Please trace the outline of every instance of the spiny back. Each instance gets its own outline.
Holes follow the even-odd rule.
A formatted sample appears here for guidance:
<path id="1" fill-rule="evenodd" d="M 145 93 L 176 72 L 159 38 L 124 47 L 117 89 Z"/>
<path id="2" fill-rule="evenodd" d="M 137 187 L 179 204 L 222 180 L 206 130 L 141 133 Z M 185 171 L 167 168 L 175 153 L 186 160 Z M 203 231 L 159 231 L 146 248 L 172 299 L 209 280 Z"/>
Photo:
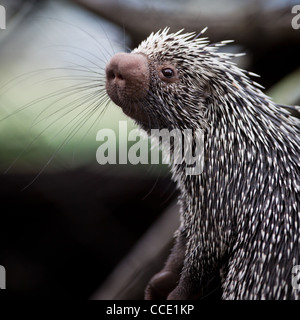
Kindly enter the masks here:
<path id="1" fill-rule="evenodd" d="M 185 247 L 185 257 L 179 283 L 181 293 L 206 279 L 211 279 L 216 272 L 223 268 L 222 282 L 223 298 L 299 298 L 299 291 L 291 289 L 291 267 L 300 264 L 300 181 L 300 122 L 281 107 L 273 102 L 260 90 L 260 86 L 248 78 L 251 74 L 237 67 L 232 60 L 236 55 L 220 52 L 219 47 L 225 45 L 227 41 L 212 45 L 204 38 L 197 37 L 194 33 L 184 34 L 180 32 L 169 34 L 167 29 L 152 35 L 130 54 L 117 54 L 111 60 L 106 69 L 107 82 L 106 86 L 109 96 L 116 103 L 144 129 L 148 132 L 152 129 L 192 129 L 193 133 L 189 145 L 194 147 L 199 139 L 198 131 L 204 134 L 204 164 L 202 174 L 187 175 L 184 166 L 175 164 L 172 168 L 173 179 L 177 182 L 180 191 L 181 217 L 179 248 Z"/>
<path id="2" fill-rule="evenodd" d="M 237 67 L 231 60 L 238 55 L 218 52 L 219 47 L 225 45 L 228 41 L 210 45 L 206 38 L 197 38 L 194 33 L 181 34 L 181 31 L 171 34 L 166 29 L 160 32 L 152 34 L 132 52 L 145 54 L 148 60 L 151 76 L 150 90 L 143 103 L 149 116 L 149 127 L 171 128 L 191 128 L 204 130 L 207 134 L 212 133 L 216 134 L 215 142 L 228 151 L 237 149 L 242 161 L 250 152 L 269 154 L 268 162 L 270 166 L 277 166 L 276 159 L 282 159 L 287 173 L 296 174 L 299 166 L 300 124 L 299 119 L 293 117 L 282 107 L 274 103 L 259 89 L 260 85 L 249 79 L 248 75 L 255 75 Z M 163 65 L 170 65 L 175 66 L 178 80 L 172 83 L 166 83 L 159 80 L 157 74 L 157 67 Z M 298 179 L 294 179 L 294 189 L 299 191 Z"/>
<path id="3" fill-rule="evenodd" d="M 205 247 L 207 261 L 212 266 L 226 254 L 238 253 L 234 260 L 229 260 L 228 277 L 224 281 L 224 298 L 253 298 L 258 296 L 262 298 L 285 298 L 299 295 L 296 290 L 291 292 L 290 276 L 292 267 L 300 262 L 300 180 L 300 127 L 299 120 L 293 117 L 282 107 L 272 102 L 248 76 L 252 74 L 238 68 L 231 60 L 237 55 L 219 52 L 219 47 L 227 43 L 227 41 L 212 45 L 204 38 L 197 38 L 194 33 L 186 34 L 179 32 L 171 34 L 166 30 L 151 35 L 133 53 L 143 53 L 148 59 L 151 77 L 151 82 L 149 92 L 142 104 L 149 119 L 148 128 L 190 128 L 203 130 L 205 134 L 205 159 L 204 172 L 198 176 L 188 176 L 178 167 L 173 167 L 173 176 L 182 192 L 181 199 L 184 229 L 188 230 L 189 238 L 187 252 L 196 252 L 200 245 Z M 175 67 L 177 80 L 170 83 L 162 82 L 157 75 L 158 66 Z M 244 281 L 236 282 L 236 276 L 242 280 L 244 274 L 249 274 L 246 287 Z M 207 271 L 199 268 L 198 273 Z M 245 272 L 251 267 L 251 272 Z"/>

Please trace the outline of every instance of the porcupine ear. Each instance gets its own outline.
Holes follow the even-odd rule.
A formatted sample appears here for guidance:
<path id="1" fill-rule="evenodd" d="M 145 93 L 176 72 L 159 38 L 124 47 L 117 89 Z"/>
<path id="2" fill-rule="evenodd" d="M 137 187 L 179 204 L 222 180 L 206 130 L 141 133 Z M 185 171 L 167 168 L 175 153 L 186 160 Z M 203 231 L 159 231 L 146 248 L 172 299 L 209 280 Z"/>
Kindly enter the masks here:
<path id="1" fill-rule="evenodd" d="M 213 94 L 212 90 L 209 84 L 207 83 L 203 83 L 203 81 L 200 85 L 199 83 L 197 87 L 198 88 L 196 94 L 199 101 L 202 106 L 206 104 L 211 98 Z"/>
<path id="2" fill-rule="evenodd" d="M 210 84 L 208 79 L 201 79 L 201 82 L 199 81 L 196 86 L 197 89 L 198 87 L 198 94 L 200 101 L 204 102 L 203 103 L 207 102 L 208 99 L 212 97 L 213 93 L 213 90 Z"/>

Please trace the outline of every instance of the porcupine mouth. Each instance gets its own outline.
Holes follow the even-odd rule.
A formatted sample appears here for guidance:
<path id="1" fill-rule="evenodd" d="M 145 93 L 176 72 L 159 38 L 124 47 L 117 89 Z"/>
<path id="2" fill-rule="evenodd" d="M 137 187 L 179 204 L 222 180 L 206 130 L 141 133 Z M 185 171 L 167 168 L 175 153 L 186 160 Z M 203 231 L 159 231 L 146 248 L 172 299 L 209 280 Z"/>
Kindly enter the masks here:
<path id="1" fill-rule="evenodd" d="M 132 98 L 131 94 L 129 96 L 122 90 L 118 87 L 114 87 L 116 88 L 110 88 L 107 92 L 112 101 L 117 105 L 122 108 L 122 110 L 126 115 L 135 120 L 143 123 L 147 121 L 147 117 L 145 113 L 144 114 L 143 105 L 144 103 L 142 99 Z"/>

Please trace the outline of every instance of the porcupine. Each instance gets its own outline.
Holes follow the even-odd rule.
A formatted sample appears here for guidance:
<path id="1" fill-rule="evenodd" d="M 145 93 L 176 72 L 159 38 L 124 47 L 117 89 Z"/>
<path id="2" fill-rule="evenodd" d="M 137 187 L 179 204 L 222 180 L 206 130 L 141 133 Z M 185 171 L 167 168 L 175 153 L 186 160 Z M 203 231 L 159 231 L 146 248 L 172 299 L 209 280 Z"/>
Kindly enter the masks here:
<path id="1" fill-rule="evenodd" d="M 261 91 L 260 86 L 249 77 L 256 75 L 239 68 L 232 60 L 236 55 L 220 52 L 219 48 L 229 41 L 211 44 L 207 38 L 201 38 L 194 33 L 172 32 L 167 28 L 151 35 L 130 53 L 117 53 L 106 66 L 106 89 L 110 98 L 143 129 L 150 133 L 151 129 L 202 129 L 204 136 L 204 162 L 203 173 L 196 175 L 187 175 L 181 166 L 172 165 L 172 177 L 180 190 L 181 224 L 175 235 L 175 244 L 163 269 L 151 279 L 145 291 L 145 299 L 191 299 L 202 298 L 211 280 L 220 274 L 222 299 L 300 299 L 299 291 L 291 286 L 292 267 L 300 264 L 300 225 L 299 172 L 300 164 L 299 139 L 300 127 L 299 120 L 295 118 L 282 106 L 275 103 Z"/>

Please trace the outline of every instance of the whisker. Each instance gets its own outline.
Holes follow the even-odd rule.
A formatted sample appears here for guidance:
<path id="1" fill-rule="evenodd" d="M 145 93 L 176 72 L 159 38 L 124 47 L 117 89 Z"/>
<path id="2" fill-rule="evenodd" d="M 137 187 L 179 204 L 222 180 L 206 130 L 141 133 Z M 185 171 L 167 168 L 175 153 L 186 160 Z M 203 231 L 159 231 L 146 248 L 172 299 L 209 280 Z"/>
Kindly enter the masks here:
<path id="1" fill-rule="evenodd" d="M 25 186 L 22 190 L 28 189 L 43 173 L 66 145 L 76 136 L 76 147 L 81 144 L 100 121 L 107 110 L 110 102 L 105 90 L 105 66 L 110 57 L 115 53 L 114 42 L 107 34 L 104 27 L 103 32 L 106 38 L 104 42 L 109 44 L 105 45 L 89 32 L 73 24 L 54 18 L 46 18 L 41 19 L 50 19 L 73 26 L 93 40 L 95 50 L 86 50 L 86 47 L 78 48 L 74 45 L 62 44 L 45 47 L 57 49 L 60 58 L 62 56 L 64 61 L 58 61 L 64 66 L 54 67 L 47 67 L 22 74 L 7 82 L 1 82 L 0 95 L 6 98 L 6 94 L 20 84 L 26 83 L 32 89 L 32 85 L 47 86 L 52 88 L 45 94 L 36 96 L 28 102 L 27 95 L 20 107 L 16 106 L 7 114 L 2 114 L 0 121 L 4 121 L 14 116 L 28 114 L 31 118 L 27 128 L 27 133 L 34 134 L 21 150 L 18 150 L 17 155 L 4 173 L 8 173 L 17 163 L 21 157 L 35 146 L 41 137 L 46 135 L 48 146 L 55 146 L 50 150 L 51 156 L 43 162 L 40 169 L 32 181 Z M 79 149 L 74 147 L 72 160 Z M 38 132 L 34 132 L 39 124 L 43 127 L 38 127 Z M 126 40 L 124 35 L 124 47 L 126 44 Z M 56 87 L 62 84 L 61 88 Z"/>
<path id="2" fill-rule="evenodd" d="M 60 145 L 55 151 L 46 163 L 32 181 L 23 188 L 22 191 L 26 190 L 29 187 L 35 182 L 46 169 L 61 150 L 74 136 L 81 128 L 83 124 L 85 124 L 90 118 L 90 112 L 88 112 L 85 116 L 78 120 L 78 123 L 73 124 L 72 130 L 69 132 L 63 141 Z M 73 119 L 70 121 L 74 121 L 74 118 Z M 78 114 L 77 116 L 75 118 L 77 118 Z"/>
<path id="3" fill-rule="evenodd" d="M 48 117 L 53 115 L 59 111 L 60 111 L 70 106 L 72 106 L 73 103 L 77 101 L 77 100 L 74 100 L 65 105 L 58 110 L 55 111 L 49 115 L 37 121 L 42 114 L 50 107 L 54 105 L 58 102 L 61 102 L 62 104 L 62 101 L 72 96 L 77 95 L 81 92 L 85 92 L 90 89 L 94 88 L 98 88 L 98 86 L 88 86 L 84 87 L 80 86 L 81 87 L 73 86 L 69 88 L 68 93 L 63 96 L 59 96 L 59 93 L 57 100 L 46 106 L 48 107 L 46 108 L 40 112 L 33 122 L 32 125 L 33 126 L 48 118 Z M 78 100 L 82 99 L 84 99 L 85 96 L 81 96 L 83 97 L 79 97 Z"/>

